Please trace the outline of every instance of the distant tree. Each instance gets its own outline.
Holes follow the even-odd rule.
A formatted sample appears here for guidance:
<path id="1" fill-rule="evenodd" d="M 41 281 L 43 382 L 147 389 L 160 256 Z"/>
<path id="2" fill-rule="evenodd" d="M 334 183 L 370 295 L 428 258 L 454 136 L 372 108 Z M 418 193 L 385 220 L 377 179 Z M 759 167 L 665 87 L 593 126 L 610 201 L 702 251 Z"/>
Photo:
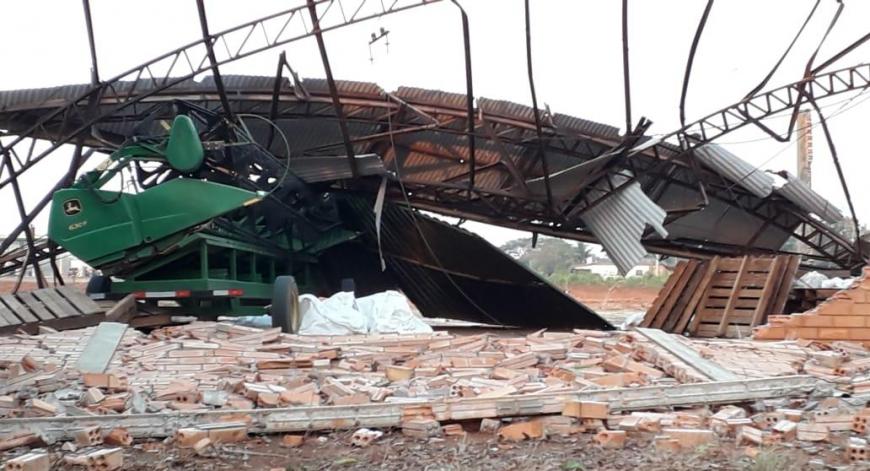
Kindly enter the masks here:
<path id="1" fill-rule="evenodd" d="M 577 263 L 582 264 L 586 264 L 591 254 L 590 248 L 585 244 L 579 241 L 575 250 Z"/>
<path id="2" fill-rule="evenodd" d="M 550 276 L 558 272 L 566 272 L 577 263 L 583 263 L 589 254 L 589 250 L 581 243 L 579 247 L 558 238 L 540 237 L 536 248 L 532 248 L 532 238 L 516 239 L 508 242 L 501 246 L 502 250 L 513 255 L 519 254 L 518 261 L 524 264 L 533 270 L 545 276 Z"/>

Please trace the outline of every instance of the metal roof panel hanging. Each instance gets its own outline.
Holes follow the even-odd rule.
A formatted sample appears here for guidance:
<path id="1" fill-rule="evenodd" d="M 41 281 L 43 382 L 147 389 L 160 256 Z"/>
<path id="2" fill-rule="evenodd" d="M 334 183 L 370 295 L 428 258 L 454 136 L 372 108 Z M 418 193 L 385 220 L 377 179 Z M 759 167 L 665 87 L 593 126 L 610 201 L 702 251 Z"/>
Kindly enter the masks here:
<path id="1" fill-rule="evenodd" d="M 773 189 L 773 178 L 765 172 L 733 154 L 721 146 L 711 143 L 695 149 L 694 153 L 704 165 L 716 173 L 739 185 L 759 198 L 764 198 L 770 195 Z"/>
<path id="2" fill-rule="evenodd" d="M 663 226 L 667 213 L 646 195 L 638 182 L 633 182 L 626 187 L 606 197 L 604 201 L 588 210 L 582 217 L 583 222 L 602 244 L 605 250 L 623 276 L 648 254 L 641 242 L 646 226 L 650 226 L 662 237 L 667 237 L 667 231 Z"/>
<path id="3" fill-rule="evenodd" d="M 784 171 L 773 174 L 784 179 L 784 183 L 775 187 L 774 191 L 801 208 L 816 215 L 825 221 L 831 224 L 835 224 L 841 221 L 844 217 L 841 211 L 837 207 L 820 195 L 811 189 L 811 187 L 792 174 Z"/>

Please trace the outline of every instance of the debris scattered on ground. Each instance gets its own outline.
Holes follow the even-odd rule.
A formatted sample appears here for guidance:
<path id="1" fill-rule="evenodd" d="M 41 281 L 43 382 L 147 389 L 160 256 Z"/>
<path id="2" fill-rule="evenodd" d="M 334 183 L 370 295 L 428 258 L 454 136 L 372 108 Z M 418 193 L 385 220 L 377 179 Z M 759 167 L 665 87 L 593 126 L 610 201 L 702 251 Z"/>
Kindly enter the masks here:
<path id="1" fill-rule="evenodd" d="M 5 337 L 0 354 L 0 426 L 8 434 L 0 439 L 0 450 L 11 450 L 9 460 L 23 458 L 24 449 L 53 443 L 65 462 L 88 466 L 119 466 L 134 440 L 169 437 L 170 445 L 206 458 L 227 446 L 246 444 L 263 434 L 284 433 L 276 442 L 285 449 L 306 448 L 305 433 L 353 429 L 344 444 L 368 449 L 380 442 L 386 429 L 399 430 L 407 440 L 466 439 L 469 432 L 488 437 L 500 446 L 587 433 L 603 449 L 623 449 L 645 436 L 653 450 L 679 452 L 722 443 L 760 448 L 802 442 L 844 447 L 849 436 L 863 436 L 870 414 L 859 397 L 870 392 L 870 352 L 858 343 L 801 341 L 762 342 L 732 339 L 690 339 L 647 329 L 624 332 L 583 331 L 555 332 L 540 331 L 514 337 L 510 331 L 469 335 L 451 333 L 302 336 L 215 322 L 197 322 L 143 333 L 129 328 L 110 334 L 116 343 L 105 343 L 108 327 Z M 81 372 L 84 351 L 106 358 L 104 372 Z M 856 445 L 851 456 L 860 456 L 862 448 Z M 88 364 L 101 363 L 101 358 L 89 358 Z"/>

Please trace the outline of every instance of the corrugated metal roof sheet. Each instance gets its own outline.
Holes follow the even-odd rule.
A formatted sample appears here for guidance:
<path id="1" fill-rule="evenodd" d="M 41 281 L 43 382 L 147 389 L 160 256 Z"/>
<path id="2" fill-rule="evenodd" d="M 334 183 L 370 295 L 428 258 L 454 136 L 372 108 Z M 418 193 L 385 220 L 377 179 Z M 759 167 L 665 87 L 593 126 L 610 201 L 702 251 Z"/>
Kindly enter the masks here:
<path id="1" fill-rule="evenodd" d="M 313 183 L 353 178 L 353 174 L 346 156 L 316 156 L 314 157 L 299 157 L 290 159 L 290 171 L 305 182 Z M 360 176 L 383 175 L 387 173 L 380 158 L 373 154 L 355 155 Z"/>
<path id="2" fill-rule="evenodd" d="M 489 114 L 528 122 L 534 120 L 534 111 L 532 107 L 527 106 L 508 101 L 500 100 L 496 100 L 480 97 L 477 100 L 479 109 L 485 114 Z M 538 111 L 543 114 L 541 110 Z"/>
<path id="3" fill-rule="evenodd" d="M 739 185 L 760 198 L 764 198 L 770 195 L 773 189 L 773 179 L 765 172 L 738 157 L 721 146 L 710 143 L 694 150 L 695 156 L 707 167 L 716 173 Z"/>
<path id="4" fill-rule="evenodd" d="M 650 226 L 663 238 L 668 236 L 667 230 L 662 226 L 666 217 L 666 212 L 652 201 L 643 191 L 639 183 L 635 181 L 622 190 L 612 193 L 603 201 L 585 212 L 581 218 L 588 228 L 602 244 L 605 250 L 623 276 L 648 254 L 641 242 L 646 226 Z M 627 177 L 619 176 L 624 181 Z"/>
<path id="5" fill-rule="evenodd" d="M 449 318 L 506 325 L 561 328 L 586 328 L 610 330 L 612 326 L 604 319 L 480 237 L 463 229 L 388 201 L 384 206 L 380 227 L 381 241 L 380 251 L 387 263 L 387 274 L 395 276 L 397 284 L 425 316 Z M 361 240 L 371 251 L 356 249 L 340 262 L 360 267 L 360 256 L 379 253 L 372 202 L 361 198 L 341 198 L 340 203 L 349 214 L 345 221 L 352 229 L 362 232 Z M 379 268 L 379 264 L 368 262 L 363 265 Z M 359 286 L 366 284 L 368 280 L 359 280 Z"/>
<path id="6" fill-rule="evenodd" d="M 15 109 L 34 107 L 38 107 L 45 103 L 59 100 L 63 102 L 67 102 L 76 98 L 88 90 L 89 85 L 70 85 L 68 86 L 31 89 L 10 90 L 0 91 L 0 112 Z"/>
<path id="7" fill-rule="evenodd" d="M 343 96 L 350 96 L 370 98 L 379 98 L 384 96 L 384 92 L 382 88 L 375 83 L 343 80 L 336 80 L 335 83 L 339 94 Z M 302 84 L 309 93 L 325 95 L 329 94 L 328 82 L 324 79 L 303 79 Z"/>
<path id="8" fill-rule="evenodd" d="M 803 209 L 816 215 L 828 223 L 834 224 L 841 221 L 844 217 L 841 211 L 830 202 L 814 191 L 810 187 L 795 176 L 784 171 L 773 174 L 784 179 L 783 185 L 777 185 L 774 191 Z"/>
<path id="9" fill-rule="evenodd" d="M 416 134 L 412 137 L 399 136 L 395 141 L 399 148 L 400 159 L 402 163 L 402 176 L 420 181 L 440 181 L 454 178 L 469 171 L 469 150 L 467 136 L 435 131 L 425 131 Z M 477 141 L 475 155 L 478 167 L 504 160 L 518 161 L 524 149 L 508 144 L 498 145 L 482 139 Z M 496 166 L 487 171 L 478 169 L 475 181 L 476 186 L 487 189 L 497 189 L 502 187 L 507 177 L 504 167 Z M 391 170 L 394 169 L 393 154 L 389 149 L 384 154 L 385 167 Z M 454 182 L 469 181 L 466 176 Z M 457 160 L 462 158 L 464 162 Z"/>
<path id="10" fill-rule="evenodd" d="M 568 115 L 557 113 L 553 115 L 553 121 L 556 126 L 560 128 L 578 132 L 584 135 L 607 138 L 619 138 L 619 129 L 616 127 Z"/>
<path id="11" fill-rule="evenodd" d="M 467 110 L 467 98 L 465 94 L 452 93 L 441 91 L 424 89 L 413 87 L 403 87 L 398 88 L 394 93 L 394 95 L 406 101 L 412 102 L 416 104 L 424 104 L 442 107 L 453 108 L 461 110 Z"/>

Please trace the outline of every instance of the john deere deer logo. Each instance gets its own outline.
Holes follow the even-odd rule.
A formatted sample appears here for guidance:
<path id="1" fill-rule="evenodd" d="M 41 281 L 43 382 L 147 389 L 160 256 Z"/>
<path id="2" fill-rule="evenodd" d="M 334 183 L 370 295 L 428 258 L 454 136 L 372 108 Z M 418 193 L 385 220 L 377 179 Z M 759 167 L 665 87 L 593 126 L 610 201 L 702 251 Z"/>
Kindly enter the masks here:
<path id="1" fill-rule="evenodd" d="M 63 209 L 65 214 L 69 216 L 75 215 L 81 212 L 82 209 L 80 201 L 77 199 L 66 200 L 63 204 Z"/>

